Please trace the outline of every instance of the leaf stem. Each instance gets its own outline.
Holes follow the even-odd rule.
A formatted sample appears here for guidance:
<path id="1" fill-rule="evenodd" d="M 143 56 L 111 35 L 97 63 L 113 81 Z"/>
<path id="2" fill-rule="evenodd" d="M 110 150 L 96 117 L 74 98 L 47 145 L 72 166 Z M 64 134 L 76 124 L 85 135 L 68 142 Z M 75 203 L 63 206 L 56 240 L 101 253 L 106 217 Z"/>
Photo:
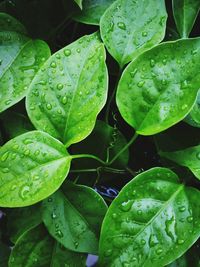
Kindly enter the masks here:
<path id="1" fill-rule="evenodd" d="M 102 160 L 94 155 L 90 154 L 80 154 L 76 155 L 71 155 L 71 159 L 87 158 L 89 158 L 99 161 L 101 164 L 106 165 L 106 162 Z"/>
<path id="2" fill-rule="evenodd" d="M 136 131 L 134 135 L 126 145 L 127 146 L 122 147 L 124 148 L 118 152 L 108 164 L 109 165 L 111 165 L 118 157 L 132 145 L 137 138 L 138 137 L 138 133 L 137 135 Z"/>

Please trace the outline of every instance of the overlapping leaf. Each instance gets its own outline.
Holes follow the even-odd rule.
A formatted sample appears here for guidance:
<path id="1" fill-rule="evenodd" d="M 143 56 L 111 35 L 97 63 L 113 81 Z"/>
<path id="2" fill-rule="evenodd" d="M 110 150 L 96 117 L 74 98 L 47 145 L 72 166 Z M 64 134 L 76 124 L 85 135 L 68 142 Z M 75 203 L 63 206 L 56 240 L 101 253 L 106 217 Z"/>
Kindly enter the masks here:
<path id="1" fill-rule="evenodd" d="M 78 253 L 73 252 L 66 249 L 52 238 L 49 235 L 45 229 L 42 225 L 26 232 L 19 238 L 11 253 L 9 261 L 9 267 L 40 267 L 38 266 L 44 267 L 48 266 L 57 267 L 64 267 L 68 266 L 73 267 L 80 267 L 84 266 L 86 259 L 86 255 Z"/>
<path id="2" fill-rule="evenodd" d="M 13 32 L 4 31 L 0 31 L 0 43 L 1 41 L 0 50 L 0 85 L 1 89 L 0 94 L 0 112 L 5 110 L 19 101 L 26 95 L 28 88 L 33 78 L 37 72 L 46 60 L 50 55 L 50 51 L 48 45 L 44 42 L 40 40 L 32 40 L 19 33 Z"/>
<path id="3" fill-rule="evenodd" d="M 131 263 L 131 267 L 147 267 L 151 266 L 156 267 L 164 266 L 173 261 L 184 253 L 200 237 L 200 207 L 199 202 L 200 192 L 196 189 L 191 187 L 187 187 L 179 183 L 179 180 L 175 173 L 166 168 L 154 168 L 137 176 L 123 188 L 119 195 L 112 203 L 107 213 L 103 223 L 100 242 L 100 262 L 101 266 L 113 267 L 116 266 L 125 266 Z"/>
<path id="4" fill-rule="evenodd" d="M 105 62 L 105 51 L 103 45 L 100 41 L 97 34 L 93 34 L 88 36 L 85 36 L 59 51 L 52 56 L 50 58 L 39 72 L 32 83 L 27 98 L 26 105 L 30 119 L 37 129 L 45 131 L 64 142 L 67 146 L 80 141 L 86 137 L 91 132 L 93 128 L 98 114 L 105 104 L 107 95 L 107 86 L 108 80 Z"/>
<path id="5" fill-rule="evenodd" d="M 185 119 L 186 122 L 192 126 L 200 128 L 200 90 L 199 90 L 196 101 L 194 105 L 194 106 L 191 111 Z"/>
<path id="6" fill-rule="evenodd" d="M 49 198 L 43 202 L 43 220 L 48 230 L 53 237 L 67 248 L 74 251 L 90 253 L 94 254 L 98 252 L 98 241 L 100 230 L 101 224 L 107 209 L 106 205 L 101 196 L 89 187 L 74 185 L 70 183 L 66 183 L 64 187 L 63 186 L 64 191 L 58 191 Z"/>
<path id="7" fill-rule="evenodd" d="M 135 58 L 140 54 L 145 51 L 151 48 L 157 44 L 164 38 L 165 32 L 166 23 L 167 15 L 165 8 L 165 4 L 163 0 L 156 1 L 152 0 L 142 0 L 144 1 L 136 0 L 135 1 L 129 0 L 117 0 L 108 8 L 102 17 L 100 22 L 100 26 L 101 36 L 103 40 L 105 45 L 109 52 L 117 61 L 121 67 Z"/>
<path id="8" fill-rule="evenodd" d="M 0 206 L 5 207 L 18 207 L 31 205 L 47 197 L 58 189 L 66 177 L 70 167 L 71 158 L 68 154 L 64 146 L 57 140 L 43 132 L 37 131 L 33 131 L 21 135 L 9 141 L 0 148 Z"/>
<path id="9" fill-rule="evenodd" d="M 200 86 L 200 38 L 181 40 L 164 43 L 144 53 L 128 65 L 123 74 L 119 83 L 117 91 L 117 105 L 122 116 L 140 135 L 152 135 L 160 132 L 170 127 L 183 119 L 189 113 L 193 106 L 196 99 L 197 93 Z"/>
<path id="10" fill-rule="evenodd" d="M 182 37 L 187 38 L 189 35 L 192 29 L 199 11 L 200 9 L 200 4 L 199 0 L 173 0 L 173 9 L 174 17 L 177 28 L 179 32 Z"/>

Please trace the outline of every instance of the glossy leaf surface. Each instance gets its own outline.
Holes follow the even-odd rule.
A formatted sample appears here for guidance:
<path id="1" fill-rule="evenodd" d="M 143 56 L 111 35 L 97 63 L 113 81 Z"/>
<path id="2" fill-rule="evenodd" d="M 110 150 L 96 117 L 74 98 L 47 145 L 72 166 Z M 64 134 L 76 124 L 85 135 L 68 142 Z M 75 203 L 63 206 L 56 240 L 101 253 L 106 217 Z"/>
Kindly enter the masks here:
<path id="1" fill-rule="evenodd" d="M 185 119 L 186 122 L 192 126 L 200 128 L 200 90 L 199 90 L 195 104 L 192 109 L 188 115 Z"/>
<path id="2" fill-rule="evenodd" d="M 98 241 L 100 230 L 101 224 L 103 220 L 107 208 L 105 203 L 99 194 L 92 189 L 88 187 L 75 185 L 71 183 L 66 183 L 63 188 L 64 191 L 58 191 L 49 198 L 43 202 L 43 220 L 48 230 L 53 237 L 67 248 L 74 251 L 82 252 L 86 252 L 94 254 L 98 252 Z"/>
<path id="3" fill-rule="evenodd" d="M 121 134 L 117 128 L 112 127 L 104 122 L 97 119 L 95 127 L 92 133 L 84 140 L 78 144 L 75 144 L 72 148 L 73 154 L 91 154 L 96 156 L 105 161 L 110 160 L 121 150 L 122 150 L 127 143 L 125 137 Z M 90 159 L 86 159 L 77 159 L 73 162 L 75 166 L 80 169 L 92 168 L 96 168 L 103 165 L 95 160 Z M 124 167 L 128 164 L 129 155 L 129 151 L 125 150 L 111 166 Z"/>
<path id="4" fill-rule="evenodd" d="M 0 149 L 0 207 L 18 207 L 31 205 L 47 197 L 58 189 L 66 177 L 70 167 L 71 158 L 68 154 L 64 146 L 57 140 L 45 133 L 38 131 L 32 131 L 19 136 L 11 140 L 4 145 Z"/>
<path id="5" fill-rule="evenodd" d="M 86 258 L 83 254 L 79 254 L 68 250 L 64 248 L 57 242 L 51 238 L 45 229 L 41 224 L 40 226 L 28 231 L 23 235 L 19 238 L 15 246 L 12 251 L 9 261 L 9 267 L 50 267 L 48 266 L 55 267 L 64 267 L 68 266 L 73 267 L 80 267 L 84 266 Z"/>
<path id="6" fill-rule="evenodd" d="M 104 220 L 102 228 L 100 244 L 100 258 L 101 266 L 113 267 L 116 266 L 124 266 L 131 262 L 131 267 L 147 267 L 151 266 L 156 267 L 164 266 L 183 254 L 198 238 L 200 235 L 199 223 L 200 225 L 200 206 L 198 200 L 200 196 L 200 192 L 196 189 L 191 187 L 186 187 L 182 184 L 180 184 L 177 175 L 168 169 L 162 168 L 153 168 L 137 176 L 123 188 L 118 196 L 111 204 Z"/>
<path id="7" fill-rule="evenodd" d="M 13 17 L 8 14 L 4 13 L 1 13 L 0 11 L 0 30 L 1 32 L 6 31 L 10 31 L 17 32 L 22 34 L 26 34 L 27 33 L 25 27 L 17 20 Z"/>
<path id="8" fill-rule="evenodd" d="M 200 178 L 200 145 L 192 147 L 186 149 L 172 152 L 160 152 L 160 155 L 165 157 L 181 165 L 189 168 L 199 180 Z"/>
<path id="9" fill-rule="evenodd" d="M 48 46 L 44 41 L 38 40 L 33 41 L 30 39 L 20 34 L 13 32 L 0 32 L 0 56 L 1 60 L 0 69 L 0 86 L 1 90 L 0 95 L 1 100 L 0 103 L 0 112 L 1 112 L 18 102 L 26 95 L 28 88 L 33 78 L 38 70 L 43 64 L 50 55 L 50 51 Z"/>
<path id="10" fill-rule="evenodd" d="M 42 221 L 41 216 L 40 205 L 35 205 L 27 207 L 12 209 L 7 210 L 8 226 L 7 224 L 8 233 L 10 238 L 13 243 L 16 243 L 19 237 L 27 231 L 34 228 L 39 225 Z"/>
<path id="11" fill-rule="evenodd" d="M 199 11 L 200 9 L 200 4 L 199 0 L 173 0 L 173 10 L 175 22 L 178 30 L 180 34 L 183 38 L 187 38 L 189 35 L 192 29 Z"/>
<path id="12" fill-rule="evenodd" d="M 101 36 L 105 45 L 109 52 L 117 61 L 121 67 L 135 58 L 140 54 L 156 45 L 164 38 L 165 32 L 166 23 L 167 15 L 165 8 L 165 4 L 163 0 L 158 1 L 150 0 L 137 1 L 127 0 L 118 0 L 113 3 L 106 11 L 102 17 L 100 22 L 100 26 Z"/>
<path id="13" fill-rule="evenodd" d="M 36 128 L 47 132 L 53 136 L 63 141 L 67 146 L 80 141 L 86 137 L 93 129 L 97 115 L 103 107 L 106 101 L 107 95 L 107 71 L 105 63 L 105 50 L 96 33 L 88 36 L 83 37 L 54 54 L 44 65 L 35 78 L 31 85 L 31 88 L 28 94 L 26 104 L 29 116 Z"/>
<path id="14" fill-rule="evenodd" d="M 84 0 L 83 3 L 83 9 L 76 14 L 73 18 L 78 21 L 83 23 L 95 25 L 99 25 L 101 17 L 106 10 L 115 0 Z"/>
<path id="15" fill-rule="evenodd" d="M 175 42 L 170 42 L 164 43 L 142 54 L 134 61 L 130 63 L 123 73 L 118 86 L 117 93 L 117 105 L 122 116 L 128 124 L 135 128 L 138 134 L 145 135 L 152 135 L 160 132 L 170 127 L 183 119 L 193 107 L 200 84 L 200 74 L 198 70 L 200 67 L 200 38 L 194 38 L 196 39 L 179 40 Z"/>

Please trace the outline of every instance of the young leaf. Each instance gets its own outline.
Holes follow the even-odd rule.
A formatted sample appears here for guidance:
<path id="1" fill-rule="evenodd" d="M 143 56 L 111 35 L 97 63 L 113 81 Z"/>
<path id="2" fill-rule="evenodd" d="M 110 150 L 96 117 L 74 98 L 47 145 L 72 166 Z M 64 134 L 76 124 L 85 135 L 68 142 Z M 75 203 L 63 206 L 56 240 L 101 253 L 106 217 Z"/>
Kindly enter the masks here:
<path id="1" fill-rule="evenodd" d="M 66 177 L 70 167 L 71 158 L 63 145 L 57 140 L 45 133 L 38 131 L 32 131 L 19 136 L 11 140 L 0 148 L 0 207 L 19 207 L 31 205 L 47 197 L 58 189 Z"/>
<path id="2" fill-rule="evenodd" d="M 49 199 L 43 201 L 43 213 L 42 211 L 43 220 L 49 232 L 56 240 L 62 244 L 67 248 L 74 251 L 82 252 L 86 252 L 94 254 L 98 253 L 98 241 L 101 225 L 107 209 L 107 207 L 101 196 L 92 189 L 88 187 L 84 186 L 79 186 L 68 182 L 64 186 L 63 191 L 58 191 L 52 195 Z"/>
<path id="3" fill-rule="evenodd" d="M 83 2 L 83 6 L 82 10 L 77 12 L 73 17 L 75 20 L 86 24 L 99 25 L 101 17 L 106 10 L 115 0 L 84 0 Z"/>
<path id="4" fill-rule="evenodd" d="M 41 225 L 37 227 L 24 233 L 18 240 L 11 253 L 9 261 L 9 267 L 44 267 L 48 266 L 57 267 L 63 267 L 67 266 L 74 267 L 80 267 L 84 266 L 86 259 L 86 255 L 78 253 L 73 252 L 66 249 L 52 238 L 48 234 L 45 228 Z"/>
<path id="5" fill-rule="evenodd" d="M 173 0 L 173 12 L 176 25 L 178 30 L 180 34 L 183 38 L 187 38 L 189 35 L 192 29 L 199 11 L 200 9 L 200 4 L 199 0 Z"/>
<path id="6" fill-rule="evenodd" d="M 106 101 L 108 82 L 107 71 L 105 63 L 105 50 L 96 33 L 88 36 L 83 37 L 54 54 L 44 65 L 33 81 L 26 100 L 26 105 L 29 116 L 36 128 L 47 132 L 56 138 L 62 140 L 68 146 L 84 139 L 93 129 L 97 115 L 103 107 Z"/>
<path id="7" fill-rule="evenodd" d="M 10 31 L 17 32 L 23 34 L 27 34 L 27 32 L 24 26 L 17 20 L 8 14 L 4 13 L 1 13 L 0 11 L 0 30 L 1 32 L 6 31 Z"/>
<path id="8" fill-rule="evenodd" d="M 199 145 L 192 147 L 182 150 L 171 152 L 164 152 L 160 151 L 160 155 L 181 165 L 189 168 L 198 179 L 200 179 L 200 145 Z"/>
<path id="9" fill-rule="evenodd" d="M 188 115 L 185 119 L 184 121 L 191 125 L 192 126 L 200 128 L 200 90 L 199 90 L 195 104 L 192 109 Z"/>
<path id="10" fill-rule="evenodd" d="M 121 78 L 118 86 L 116 99 L 119 110 L 122 116 L 131 126 L 135 128 L 138 134 L 145 135 L 152 135 L 160 132 L 170 127 L 183 119 L 191 110 L 196 99 L 197 92 L 200 87 L 200 73 L 198 70 L 200 67 L 200 38 L 193 38 L 195 39 L 180 40 L 173 42 L 164 43 L 140 55 L 135 61 L 131 62 L 125 70 Z M 187 68 L 183 67 L 187 64 Z"/>
<path id="11" fill-rule="evenodd" d="M 200 235 L 200 208 L 199 201 L 200 193 L 197 189 L 180 184 L 177 175 L 168 169 L 162 168 L 154 168 L 139 175 L 130 182 L 123 188 L 118 196 L 111 204 L 104 220 L 101 233 L 100 246 L 100 258 L 101 266 L 124 266 L 131 262 L 131 267 L 150 267 L 148 266 L 158 267 L 163 266 L 173 261 L 180 256 L 197 240 Z"/>
<path id="12" fill-rule="evenodd" d="M 100 21 L 100 26 L 101 36 L 105 45 L 109 52 L 117 61 L 121 67 L 135 58 L 140 54 L 154 46 L 164 39 L 167 15 L 165 7 L 165 4 L 163 0 L 156 1 L 152 0 L 135 1 L 129 0 L 118 0 L 113 3 L 106 11 L 102 17 Z"/>
<path id="13" fill-rule="evenodd" d="M 125 138 L 118 129 L 114 128 L 102 121 L 98 120 L 97 119 L 95 127 L 91 134 L 84 140 L 78 144 L 73 145 L 72 148 L 73 154 L 91 154 L 96 156 L 106 162 L 108 157 L 109 161 L 121 150 L 122 150 L 127 143 Z M 102 166 L 102 164 L 92 159 L 88 159 L 81 158 L 83 159 L 76 159 L 73 164 L 80 169 L 95 168 Z M 114 166 L 120 168 L 127 166 L 129 158 L 129 150 L 125 150 L 119 157 L 111 166 Z M 93 145 L 96 143 L 98 145 Z"/>
<path id="14" fill-rule="evenodd" d="M 0 31 L 0 40 L 1 44 L 0 49 L 0 83 L 1 91 L 0 112 L 1 112 L 18 102 L 26 95 L 28 88 L 33 78 L 38 70 L 43 64 L 46 59 L 50 56 L 50 51 L 48 46 L 44 41 L 38 40 L 33 41 L 27 37 L 24 36 L 18 33 L 12 32 Z"/>
<path id="15" fill-rule="evenodd" d="M 27 207 L 12 209 L 7 209 L 6 214 L 8 222 L 7 227 L 10 240 L 15 244 L 19 237 L 27 231 L 34 228 L 39 225 L 42 221 L 40 209 L 40 205 L 35 205 Z"/>
<path id="16" fill-rule="evenodd" d="M 82 8 L 82 0 L 74 0 L 80 8 L 81 10 Z"/>

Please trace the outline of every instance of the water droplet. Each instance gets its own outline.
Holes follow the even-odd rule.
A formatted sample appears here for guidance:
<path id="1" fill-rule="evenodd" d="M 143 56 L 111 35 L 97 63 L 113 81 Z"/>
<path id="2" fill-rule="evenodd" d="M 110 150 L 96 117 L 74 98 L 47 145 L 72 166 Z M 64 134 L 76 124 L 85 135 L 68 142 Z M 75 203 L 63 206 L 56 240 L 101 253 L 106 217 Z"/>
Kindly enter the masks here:
<path id="1" fill-rule="evenodd" d="M 179 207 L 179 211 L 182 212 L 186 210 L 187 209 L 183 206 L 181 207 Z"/>
<path id="2" fill-rule="evenodd" d="M 60 82 L 57 86 L 58 91 L 59 90 L 62 90 L 63 88 L 63 84 L 61 83 Z"/>
<path id="3" fill-rule="evenodd" d="M 79 245 L 79 244 L 76 240 L 76 242 L 74 242 L 74 246 L 76 250 L 77 248 Z"/>
<path id="4" fill-rule="evenodd" d="M 56 235 L 60 238 L 64 237 L 63 236 L 63 234 L 61 230 L 58 230 L 56 233 Z"/>
<path id="5" fill-rule="evenodd" d="M 193 55 L 197 54 L 198 50 L 197 49 L 193 49 L 191 52 L 192 56 Z"/>
<path id="6" fill-rule="evenodd" d="M 147 32 L 145 30 L 143 33 L 142 31 L 142 36 L 145 37 L 147 36 Z"/>
<path id="7" fill-rule="evenodd" d="M 113 219 L 116 219 L 117 218 L 117 214 L 115 213 L 113 213 L 112 216 Z"/>
<path id="8" fill-rule="evenodd" d="M 30 154 L 30 150 L 28 149 L 27 148 L 24 152 L 24 155 L 27 156 Z"/>
<path id="9" fill-rule="evenodd" d="M 1 161 L 4 162 L 6 161 L 9 155 L 9 152 L 8 151 L 4 153 L 1 158 Z"/>
<path id="10" fill-rule="evenodd" d="M 53 62 L 55 61 L 51 62 L 50 66 L 53 68 L 56 68 L 57 66 L 55 62 Z"/>
<path id="11" fill-rule="evenodd" d="M 63 101 L 61 102 L 65 105 L 67 102 L 67 98 L 68 97 L 64 96 L 61 101 Z"/>
<path id="12" fill-rule="evenodd" d="M 155 66 L 155 61 L 156 60 L 152 59 L 150 61 L 150 66 L 153 67 Z"/>
<path id="13" fill-rule="evenodd" d="M 52 202 L 52 198 L 48 198 L 48 202 Z"/>
<path id="14" fill-rule="evenodd" d="M 79 48 L 75 50 L 78 52 L 76 53 L 80 53 L 81 51 L 81 49 Z"/>
<path id="15" fill-rule="evenodd" d="M 184 110 L 189 106 L 186 104 L 185 104 L 181 106 L 181 109 Z"/>
<path id="16" fill-rule="evenodd" d="M 50 110 L 52 109 L 52 105 L 49 103 L 47 103 L 46 106 L 47 109 Z"/>
<path id="17" fill-rule="evenodd" d="M 142 246 L 143 245 L 147 244 L 146 243 L 146 242 L 143 238 L 141 241 Z"/>
<path id="18" fill-rule="evenodd" d="M 121 30 L 126 30 L 126 26 L 124 22 L 118 22 L 117 24 L 118 28 L 123 29 Z"/>
<path id="19" fill-rule="evenodd" d="M 27 195 L 30 191 L 30 187 L 26 185 L 27 186 L 22 186 L 22 187 L 19 192 L 19 196 L 23 199 L 24 199 L 28 196 Z"/>
<path id="20" fill-rule="evenodd" d="M 11 186 L 11 191 L 13 191 L 17 188 L 17 184 L 16 186 L 15 184 Z"/>
<path id="21" fill-rule="evenodd" d="M 53 212 L 51 216 L 52 218 L 53 219 L 54 219 L 58 216 Z"/>
<path id="22" fill-rule="evenodd" d="M 71 54 L 71 50 L 69 49 L 65 49 L 64 52 L 65 57 L 66 56 L 70 56 Z"/>
<path id="23" fill-rule="evenodd" d="M 26 146 L 27 145 L 32 143 L 34 142 L 30 139 L 24 139 L 23 142 Z"/>
<path id="24" fill-rule="evenodd" d="M 158 255 L 162 254 L 163 250 L 160 248 L 156 250 L 156 254 Z"/>
<path id="25" fill-rule="evenodd" d="M 178 239 L 177 242 L 179 245 L 183 244 L 185 241 L 182 239 Z"/>
<path id="26" fill-rule="evenodd" d="M 143 87 L 143 86 L 145 83 L 145 81 L 141 81 L 137 83 L 138 88 L 139 87 Z"/>
<path id="27" fill-rule="evenodd" d="M 16 144 L 14 146 L 13 144 L 13 149 L 16 150 L 20 147 L 18 146 L 20 145 Z"/>
<path id="28" fill-rule="evenodd" d="M 121 210 L 126 212 L 130 210 L 132 205 L 132 201 L 128 200 L 127 202 L 123 202 L 121 205 Z"/>
<path id="29" fill-rule="evenodd" d="M 188 218 L 187 216 L 187 220 L 189 223 L 193 222 L 193 218 L 194 217 L 190 216 Z"/>
<path id="30" fill-rule="evenodd" d="M 167 62 L 167 61 L 168 60 L 164 59 L 162 61 L 165 66 Z"/>
<path id="31" fill-rule="evenodd" d="M 140 211 L 139 209 L 137 212 L 138 215 L 141 215 L 142 213 L 141 209 Z"/>
<path id="32" fill-rule="evenodd" d="M 9 171 L 9 169 L 7 168 L 3 168 L 2 171 L 4 173 L 8 173 Z"/>

